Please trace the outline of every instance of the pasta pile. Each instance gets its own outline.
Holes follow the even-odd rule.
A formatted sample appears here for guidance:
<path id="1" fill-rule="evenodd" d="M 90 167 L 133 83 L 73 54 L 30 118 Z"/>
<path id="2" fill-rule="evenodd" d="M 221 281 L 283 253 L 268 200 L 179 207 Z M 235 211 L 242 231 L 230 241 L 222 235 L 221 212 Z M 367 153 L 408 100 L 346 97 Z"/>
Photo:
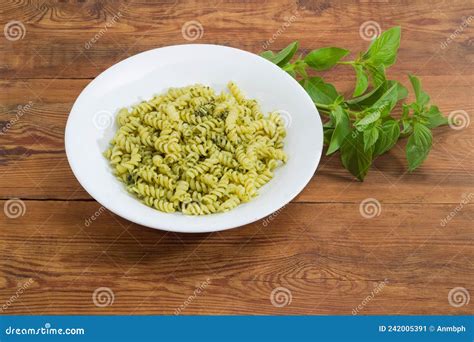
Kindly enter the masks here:
<path id="1" fill-rule="evenodd" d="M 122 108 L 117 115 L 118 130 L 104 154 L 114 169 L 115 175 L 126 184 L 127 190 L 136 196 L 145 204 L 167 213 L 179 211 L 189 215 L 201 215 L 227 211 L 255 197 L 258 189 L 270 180 L 276 167 L 288 160 L 283 150 L 283 141 L 286 134 L 284 123 L 278 113 L 274 112 L 264 118 L 256 101 L 245 98 L 240 90 L 233 82 L 228 83 L 229 92 L 217 94 L 210 87 L 198 84 L 181 88 L 170 88 L 166 94 L 156 96 L 129 109 Z"/>

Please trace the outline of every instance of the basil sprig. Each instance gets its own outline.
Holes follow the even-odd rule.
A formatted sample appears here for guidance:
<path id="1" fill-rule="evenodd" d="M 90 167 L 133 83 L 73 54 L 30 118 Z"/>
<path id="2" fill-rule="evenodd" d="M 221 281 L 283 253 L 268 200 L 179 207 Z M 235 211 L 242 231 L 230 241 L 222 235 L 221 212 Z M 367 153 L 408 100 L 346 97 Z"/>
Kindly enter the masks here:
<path id="1" fill-rule="evenodd" d="M 294 58 L 298 50 L 298 42 L 293 42 L 278 53 L 266 50 L 260 55 L 276 64 L 300 82 L 324 117 L 324 141 L 327 148 L 326 155 L 339 152 L 343 166 L 361 181 L 365 178 L 374 159 L 392 149 L 400 138 L 407 137 L 406 154 L 409 172 L 421 165 L 431 151 L 432 137 L 431 129 L 448 123 L 447 118 L 442 115 L 437 106 L 429 105 L 430 97 L 422 89 L 420 80 L 415 75 L 408 75 L 416 100 L 412 104 L 402 103 L 402 114 L 399 119 L 391 115 L 395 107 L 407 97 L 408 91 L 399 81 L 386 79 L 386 70 L 395 63 L 400 42 L 401 32 L 400 27 L 392 27 L 373 40 L 366 52 L 360 53 L 355 60 L 341 60 L 349 54 L 349 50 L 336 47 L 325 47 L 310 51 L 307 55 Z M 326 82 L 320 77 L 312 75 L 312 71 L 321 71 L 331 69 L 337 65 L 349 65 L 354 69 L 356 79 L 352 97 L 347 99 L 331 84 Z"/>

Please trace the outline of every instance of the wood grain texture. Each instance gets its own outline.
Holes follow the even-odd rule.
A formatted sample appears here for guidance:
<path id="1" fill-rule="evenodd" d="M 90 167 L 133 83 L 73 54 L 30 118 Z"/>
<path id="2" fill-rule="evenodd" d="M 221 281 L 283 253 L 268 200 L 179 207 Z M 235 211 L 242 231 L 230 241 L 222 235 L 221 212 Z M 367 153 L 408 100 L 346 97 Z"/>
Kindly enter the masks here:
<path id="1" fill-rule="evenodd" d="M 368 313 L 432 314 L 470 313 L 469 306 L 456 309 L 448 304 L 447 293 L 455 286 L 470 287 L 474 273 L 472 258 L 474 233 L 472 229 L 473 205 L 466 205 L 445 228 L 439 222 L 453 209 L 451 205 L 383 205 L 380 216 L 370 219 L 360 216 L 358 204 L 291 204 L 270 220 L 257 222 L 243 228 L 221 233 L 188 235 L 162 232 L 134 225 L 106 211 L 101 211 L 98 203 L 75 201 L 27 201 L 24 216 L 16 219 L 3 218 L 0 222 L 3 228 L 0 232 L 3 250 L 0 298 L 7 298 L 15 293 L 14 289 L 30 277 L 34 281 L 15 304 L 7 309 L 7 313 L 142 313 L 173 314 L 202 282 L 209 282 L 203 293 L 182 311 L 187 314 L 212 313 L 278 314 L 301 313 L 328 314 L 335 313 L 350 314 L 379 283 L 386 282 L 382 290 L 361 312 Z M 92 301 L 93 290 L 103 286 L 111 288 L 115 297 L 112 307 L 97 308 Z M 280 286 L 290 289 L 292 297 L 291 305 L 275 308 L 270 301 L 271 290 Z M 100 212 L 92 223 L 87 225 L 84 220 Z"/>
<path id="2" fill-rule="evenodd" d="M 322 158 L 318 171 L 303 192 L 278 214 L 236 230 L 210 234 L 184 235 L 152 230 L 132 224 L 101 208 L 81 187 L 69 169 L 64 150 L 64 127 L 75 98 L 92 79 L 114 63 L 139 52 L 166 45 L 187 43 L 181 32 L 184 23 L 197 19 L 203 27 L 203 36 L 195 42 L 221 44 L 258 52 L 275 35 L 269 49 L 278 50 L 297 38 L 303 51 L 332 44 L 360 52 L 369 44 L 358 33 L 363 22 L 375 20 L 383 30 L 395 25 L 402 25 L 402 42 L 397 63 L 389 71 L 389 76 L 408 85 L 406 73 L 419 74 L 427 92 L 445 114 L 461 110 L 473 118 L 474 55 L 472 22 L 459 33 L 460 26 L 474 14 L 469 1 L 397 1 L 393 2 L 353 1 L 144 1 L 7 1 L 1 4 L 0 23 L 4 27 L 13 20 L 22 22 L 24 37 L 17 40 L 3 36 L 0 46 L 0 206 L 5 209 L 10 199 L 21 198 L 24 215 L 16 218 L 0 215 L 0 311 L 11 314 L 173 314 L 179 307 L 182 314 L 351 314 L 381 283 L 384 288 L 359 310 L 361 314 L 474 314 L 472 302 L 457 308 L 448 304 L 449 290 L 463 286 L 473 297 L 473 262 L 474 124 L 458 131 L 447 127 L 435 129 L 433 150 L 422 168 L 407 174 L 403 140 L 391 152 L 377 159 L 364 184 L 354 181 L 342 167 L 337 156 Z M 353 72 L 341 66 L 321 74 L 348 95 L 354 80 Z M 382 205 L 379 217 L 364 219 L 358 208 L 362 200 L 375 197 Z M 93 291 L 104 286 L 114 291 L 114 304 L 103 308 L 93 305 Z M 273 306 L 270 298 L 273 290 L 283 286 L 291 292 L 292 302 L 283 307 Z M 34 281 L 17 297 L 17 292 L 30 277 Z M 276 34 L 293 15 L 296 19 L 280 34 Z M 195 289 L 205 284 L 202 294 L 194 295 Z M 457 31 L 445 48 L 441 45 Z"/>

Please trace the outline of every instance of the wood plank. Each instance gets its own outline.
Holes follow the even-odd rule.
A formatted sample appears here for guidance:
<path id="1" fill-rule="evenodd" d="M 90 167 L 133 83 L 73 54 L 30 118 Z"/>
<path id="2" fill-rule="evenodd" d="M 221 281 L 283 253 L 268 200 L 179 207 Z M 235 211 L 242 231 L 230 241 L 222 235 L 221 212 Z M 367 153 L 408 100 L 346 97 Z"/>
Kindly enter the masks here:
<path id="1" fill-rule="evenodd" d="M 470 3 L 460 0 L 434 4 L 424 1 L 410 1 L 410 10 L 401 10 L 404 2 L 384 3 L 360 2 L 266 1 L 231 2 L 221 1 L 165 1 L 152 6 L 142 1 L 133 1 L 98 3 L 94 1 L 74 2 L 44 2 L 38 0 L 8 3 L 3 10 L 2 25 L 11 20 L 21 21 L 25 27 L 23 39 L 4 42 L 0 47 L 2 59 L 0 74 L 7 78 L 74 78 L 95 77 L 99 72 L 126 57 L 145 50 L 168 45 L 188 43 L 181 33 L 183 25 L 190 21 L 199 21 L 203 28 L 202 37 L 197 42 L 229 45 L 259 53 L 266 41 L 277 35 L 271 48 L 278 50 L 293 40 L 299 39 L 303 48 L 308 49 L 335 44 L 356 51 L 366 48 L 368 43 L 360 38 L 359 29 L 365 21 L 374 20 L 383 30 L 395 25 L 403 26 L 403 37 L 399 60 L 393 72 L 402 74 L 417 71 L 424 76 L 423 66 L 431 59 L 444 59 L 451 67 L 430 69 L 430 74 L 445 75 L 472 73 L 473 52 L 471 31 L 465 29 L 443 50 L 441 45 L 462 23 L 471 13 Z M 281 34 L 277 33 L 287 21 L 291 24 Z M 97 36 L 97 40 L 89 49 L 85 46 Z M 297 19 L 290 22 L 292 15 Z M 112 19 L 119 14 L 118 20 Z"/>
<path id="2" fill-rule="evenodd" d="M 0 217 L 0 244 L 2 257 L 0 261 L 0 303 L 6 303 L 30 277 L 34 281 L 3 312 L 11 314 L 29 313 L 42 314 L 172 314 L 183 304 L 182 314 L 349 314 L 376 288 L 383 288 L 360 310 L 360 314 L 473 314 L 472 305 L 456 308 L 448 304 L 448 292 L 455 287 L 463 287 L 472 293 L 473 264 L 472 225 L 474 204 L 463 205 L 445 227 L 439 223 L 456 208 L 448 204 L 417 205 L 409 204 L 382 204 L 380 215 L 371 219 L 361 217 L 358 204 L 291 204 L 276 216 L 235 230 L 209 234 L 174 234 L 137 226 L 101 209 L 97 203 L 77 201 L 25 201 L 24 216 L 14 218 Z M 91 295 L 98 287 L 109 287 L 115 296 L 113 305 L 104 308 L 95 307 Z M 274 307 L 270 300 L 271 292 L 278 287 L 285 287 L 291 292 L 292 300 L 288 306 Z M 98 217 L 87 226 L 84 221 L 94 215 Z M 203 293 L 194 296 L 195 288 L 203 286 Z"/>
<path id="3" fill-rule="evenodd" d="M 0 198 L 8 199 L 14 197 L 37 199 L 91 199 L 77 182 L 69 168 L 64 150 L 64 130 L 68 114 L 75 99 L 83 88 L 88 84 L 89 80 L 42 80 L 8 80 L 0 81 L 0 123 L 6 132 L 0 136 L 3 148 L 0 152 Z M 470 124 L 467 128 L 457 131 L 445 126 L 434 131 L 434 146 L 429 158 L 422 167 L 411 174 L 407 173 L 407 168 L 403 141 L 399 142 L 398 147 L 376 160 L 373 168 L 364 183 L 354 181 L 348 172 L 342 168 L 338 156 L 323 156 L 319 167 L 314 178 L 295 201 L 300 202 L 359 202 L 369 194 L 381 201 L 391 203 L 415 202 L 420 203 L 458 203 L 462 194 L 474 190 L 474 179 L 472 169 L 474 162 L 474 125 Z M 441 110 L 446 114 L 456 110 L 463 110 L 471 114 L 474 110 L 472 98 L 466 97 L 466 90 L 471 86 L 468 80 L 442 76 L 428 76 L 423 78 L 423 84 Z M 337 80 L 337 86 L 341 89 L 349 89 L 353 81 Z"/>

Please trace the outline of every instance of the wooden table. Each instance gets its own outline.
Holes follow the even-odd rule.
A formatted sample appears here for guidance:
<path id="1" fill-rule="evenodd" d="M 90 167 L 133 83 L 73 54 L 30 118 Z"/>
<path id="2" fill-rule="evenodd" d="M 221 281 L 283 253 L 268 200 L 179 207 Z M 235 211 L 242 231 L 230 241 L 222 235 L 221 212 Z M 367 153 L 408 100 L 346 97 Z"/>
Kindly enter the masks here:
<path id="1" fill-rule="evenodd" d="M 304 50 L 333 45 L 360 52 L 369 44 L 358 34 L 362 24 L 374 20 L 383 30 L 396 25 L 402 25 L 402 41 L 396 65 L 389 70 L 389 76 L 408 85 L 406 73 L 419 74 L 428 93 L 446 115 L 457 110 L 473 116 L 473 8 L 469 1 L 351 2 L 232 1 L 153 2 L 137 1 L 8 1 L 2 4 L 1 25 L 17 25 L 19 35 L 0 38 L 0 123 L 4 130 L 0 138 L 0 193 L 4 210 L 0 216 L 0 310 L 7 314 L 440 314 L 473 314 L 473 302 L 458 307 L 449 304 L 448 295 L 452 289 L 461 295 L 474 295 L 473 242 L 474 194 L 474 123 L 459 131 L 446 127 L 435 129 L 433 150 L 422 168 L 408 174 L 402 141 L 389 153 L 377 159 L 364 184 L 356 181 L 341 167 L 338 157 L 323 157 L 315 176 L 305 190 L 277 215 L 235 230 L 209 234 L 174 234 L 135 225 L 103 209 L 79 186 L 68 165 L 64 149 L 64 128 L 71 106 L 83 88 L 98 74 L 115 63 L 139 52 L 166 45 L 187 43 L 181 32 L 186 22 L 196 21 L 202 25 L 202 36 L 193 42 L 229 45 L 257 53 L 271 36 L 276 36 L 269 48 L 278 50 L 297 38 Z M 322 75 L 345 91 L 350 91 L 354 78 L 353 71 L 340 67 Z M 378 216 L 366 218 L 360 213 L 360 203 L 370 198 L 380 202 Z M 452 33 L 455 37 L 442 47 Z"/>

